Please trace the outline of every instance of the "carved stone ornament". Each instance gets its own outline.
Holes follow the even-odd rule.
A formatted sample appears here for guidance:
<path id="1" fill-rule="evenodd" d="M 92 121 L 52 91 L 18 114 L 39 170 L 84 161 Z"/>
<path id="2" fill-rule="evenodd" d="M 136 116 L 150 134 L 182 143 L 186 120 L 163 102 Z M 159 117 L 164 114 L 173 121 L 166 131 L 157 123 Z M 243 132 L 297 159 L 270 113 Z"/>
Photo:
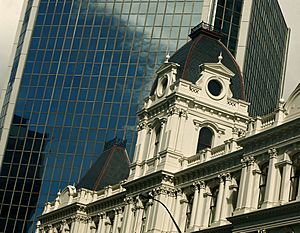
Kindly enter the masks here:
<path id="1" fill-rule="evenodd" d="M 244 156 L 241 160 L 241 162 L 244 168 L 246 166 L 253 165 L 255 161 L 255 160 L 253 156 Z"/>
<path id="2" fill-rule="evenodd" d="M 137 127 L 137 130 L 140 131 L 146 128 L 147 126 L 148 125 L 144 122 L 140 122 Z"/>
<path id="3" fill-rule="evenodd" d="M 163 178 L 162 178 L 164 182 L 170 183 L 174 183 L 173 182 L 174 177 L 169 175 L 163 175 Z"/>
<path id="4" fill-rule="evenodd" d="M 268 150 L 268 154 L 270 159 L 275 158 L 277 158 L 278 154 L 276 149 L 274 148 L 272 148 Z"/>

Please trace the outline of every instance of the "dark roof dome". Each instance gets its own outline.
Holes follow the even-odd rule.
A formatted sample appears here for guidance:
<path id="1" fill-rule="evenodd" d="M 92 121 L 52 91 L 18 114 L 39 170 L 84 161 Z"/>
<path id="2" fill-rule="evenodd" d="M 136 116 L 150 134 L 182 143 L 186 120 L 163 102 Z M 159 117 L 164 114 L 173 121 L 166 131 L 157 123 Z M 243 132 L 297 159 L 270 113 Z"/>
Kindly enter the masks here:
<path id="1" fill-rule="evenodd" d="M 123 180 L 127 179 L 129 173 L 129 169 L 130 161 L 125 148 L 126 146 L 126 140 L 122 140 L 117 138 L 105 143 L 103 153 L 99 157 L 76 186 L 76 188 L 86 188 L 94 191 L 99 190 L 109 185 L 113 185 L 117 184 Z"/>
<path id="2" fill-rule="evenodd" d="M 199 65 L 206 63 L 217 63 L 220 53 L 222 53 L 222 63 L 235 74 L 231 81 L 231 90 L 233 94 L 233 98 L 240 99 L 244 100 L 244 83 L 242 75 L 239 67 L 235 59 L 228 49 L 224 45 L 220 40 L 221 36 L 218 32 L 213 31 L 211 26 L 206 24 L 202 22 L 194 28 L 192 30 L 191 34 L 189 35 L 192 39 L 175 52 L 169 59 L 169 62 L 176 63 L 180 65 L 178 69 L 177 75 L 177 79 L 184 79 L 194 83 L 198 80 L 200 73 Z M 157 83 L 157 77 L 152 87 L 150 95 L 153 95 L 156 89 Z"/>

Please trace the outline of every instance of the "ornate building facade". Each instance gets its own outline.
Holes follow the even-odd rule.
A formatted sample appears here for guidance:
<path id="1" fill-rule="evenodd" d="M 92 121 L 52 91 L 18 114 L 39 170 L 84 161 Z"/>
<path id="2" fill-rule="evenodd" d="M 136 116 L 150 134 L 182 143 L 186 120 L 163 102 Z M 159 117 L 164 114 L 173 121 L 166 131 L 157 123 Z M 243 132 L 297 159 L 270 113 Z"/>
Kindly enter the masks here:
<path id="1" fill-rule="evenodd" d="M 65 232 L 78 233 L 123 233 L 200 232 L 300 232 L 299 202 L 300 198 L 300 84 L 286 102 L 281 99 L 276 111 L 263 117 L 251 118 L 248 113 L 249 104 L 243 100 L 243 78 L 235 61 L 228 51 L 211 32 L 200 28 L 190 44 L 184 46 L 171 56 L 166 56 L 166 60 L 157 71 L 157 77 L 154 83 L 149 97 L 145 99 L 144 106 L 139 112 L 138 137 L 128 179 L 118 184 L 94 191 L 69 185 L 62 192 L 58 192 L 55 201 L 46 203 L 44 211 L 37 224 L 36 232 L 43 233 Z"/>

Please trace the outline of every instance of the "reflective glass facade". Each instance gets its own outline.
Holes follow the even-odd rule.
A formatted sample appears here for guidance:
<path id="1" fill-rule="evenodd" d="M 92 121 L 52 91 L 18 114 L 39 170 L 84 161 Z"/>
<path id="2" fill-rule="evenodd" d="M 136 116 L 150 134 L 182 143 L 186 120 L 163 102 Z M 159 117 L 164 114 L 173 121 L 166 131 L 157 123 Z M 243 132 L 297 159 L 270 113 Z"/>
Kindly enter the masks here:
<path id="1" fill-rule="evenodd" d="M 259 1 L 261 0 L 253 0 L 249 24 L 249 29 L 244 64 L 244 78 L 246 93 L 246 99 L 251 101 L 251 104 L 249 108 L 250 114 L 254 116 L 267 114 L 274 111 L 281 97 L 285 72 L 285 63 L 287 47 L 289 40 L 289 30 L 286 24 L 279 5 L 277 1 L 271 0 Z"/>
<path id="2" fill-rule="evenodd" d="M 236 55 L 236 51 L 238 42 L 238 36 L 243 4 L 244 0 L 218 0 L 217 3 L 216 13 L 214 21 L 214 26 L 216 29 L 221 31 L 223 35 L 221 40 L 227 47 L 234 56 Z"/>
<path id="3" fill-rule="evenodd" d="M 204 8 L 204 0 L 41 0 L 37 1 L 27 0 L 26 12 L 20 33 L 9 82 L 0 117 L 0 126 L 1 144 L 4 138 L 2 131 L 6 126 L 9 130 L 5 151 L 0 153 L 1 164 L 0 181 L 0 232 L 33 232 L 35 218 L 42 213 L 45 201 L 53 200 L 58 190 L 69 184 L 77 183 L 103 151 L 104 143 L 115 137 L 126 138 L 129 157 L 133 157 L 136 135 L 136 113 L 145 96 L 149 95 L 156 69 L 163 61 L 167 52 L 171 54 L 188 40 L 189 30 L 203 20 L 201 13 Z M 261 41 L 262 49 L 282 50 L 283 44 L 277 42 L 275 34 L 269 34 L 273 27 L 281 33 L 279 23 L 284 23 L 279 7 L 275 9 L 276 13 L 269 10 L 268 5 L 278 1 L 262 1 L 256 0 L 254 4 L 245 61 L 244 72 L 247 100 L 255 100 L 256 86 L 252 91 L 251 86 L 265 75 L 266 69 L 272 77 L 279 74 L 276 70 L 270 69 L 267 63 L 270 59 L 261 60 L 264 56 L 260 47 L 256 48 L 255 41 Z M 211 23 L 225 35 L 222 40 L 234 56 L 237 52 L 238 34 L 242 9 L 246 0 L 215 0 L 214 16 Z M 16 88 L 18 95 L 9 110 L 11 94 Z M 280 63 L 281 71 L 283 61 L 272 59 L 272 68 Z M 273 51 L 268 55 L 277 57 L 281 54 Z M 26 31 L 31 31 L 30 39 L 25 38 Z M 277 90 L 277 83 L 269 83 Z M 26 54 L 25 59 L 20 59 L 21 54 Z M 280 35 L 280 39 L 284 37 L 284 30 Z M 24 52 L 24 44 L 29 46 Z M 33 25 L 27 26 L 30 19 Z M 17 73 L 21 76 L 18 80 Z"/>
<path id="4" fill-rule="evenodd" d="M 8 139 L 3 158 L 0 177 L 0 196 L 1 200 L 0 225 L 0 232 L 32 232 L 34 228 L 34 219 L 41 214 L 45 202 L 53 199 L 58 190 L 69 184 L 77 183 L 103 150 L 104 142 L 115 137 L 127 138 L 127 150 L 130 157 L 133 153 L 135 138 L 136 112 L 141 101 L 150 91 L 154 72 L 164 59 L 167 52 L 172 53 L 181 45 L 187 41 L 190 28 L 201 22 L 202 0 L 179 1 L 175 0 L 159 1 L 109 0 L 95 1 L 40 0 L 37 6 L 33 29 L 23 69 L 19 68 L 18 52 L 22 49 L 22 33 L 20 37 L 20 47 L 15 56 L 14 66 L 7 89 L 7 97 L 1 113 L 1 130 L 3 126 L 3 119 L 11 117 L 12 121 L 10 126 Z M 17 71 L 23 73 L 12 117 L 7 109 L 10 91 L 17 87 L 15 77 Z M 31 12 L 31 2 L 28 2 L 28 18 Z M 23 25 L 25 33 L 27 25 L 25 19 Z"/>

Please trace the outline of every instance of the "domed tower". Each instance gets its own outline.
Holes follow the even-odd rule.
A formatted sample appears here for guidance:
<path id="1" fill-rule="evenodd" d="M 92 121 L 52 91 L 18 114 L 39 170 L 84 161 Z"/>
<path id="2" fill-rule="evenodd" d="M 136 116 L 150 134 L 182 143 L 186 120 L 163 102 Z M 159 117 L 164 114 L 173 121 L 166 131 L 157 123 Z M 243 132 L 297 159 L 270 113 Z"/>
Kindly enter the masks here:
<path id="1" fill-rule="evenodd" d="M 188 160 L 196 156 L 203 156 L 202 161 L 206 161 L 220 155 L 219 151 L 223 148 L 227 152 L 238 149 L 235 140 L 247 130 L 248 114 L 248 103 L 244 101 L 243 79 L 239 68 L 234 58 L 228 50 L 220 41 L 219 34 L 213 31 L 209 26 L 202 23 L 193 29 L 190 35 L 191 40 L 171 56 L 167 55 L 165 61 L 157 71 L 157 76 L 151 90 L 150 96 L 145 99 L 144 106 L 138 113 L 140 120 L 138 126 L 138 137 L 129 179 L 130 180 L 161 170 L 169 172 L 176 172 L 186 167 Z"/>

